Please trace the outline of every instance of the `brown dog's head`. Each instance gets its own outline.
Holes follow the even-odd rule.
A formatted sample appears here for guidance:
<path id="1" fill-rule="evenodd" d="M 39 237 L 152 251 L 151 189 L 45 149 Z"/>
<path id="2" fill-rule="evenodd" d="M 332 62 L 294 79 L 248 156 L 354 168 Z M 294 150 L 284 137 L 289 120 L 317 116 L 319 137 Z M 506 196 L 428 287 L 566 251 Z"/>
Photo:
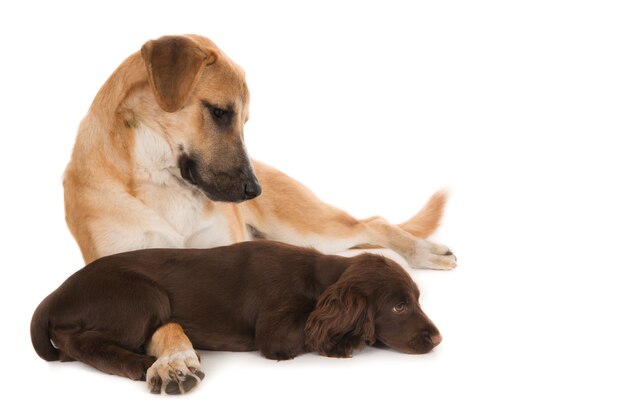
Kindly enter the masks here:
<path id="1" fill-rule="evenodd" d="M 141 54 L 147 70 L 150 89 L 158 106 L 150 117 L 164 135 L 175 156 L 182 179 L 199 188 L 211 199 L 217 201 L 240 202 L 260 195 L 261 187 L 256 177 L 244 144 L 243 127 L 248 118 L 249 95 L 243 70 L 233 62 L 210 41 L 200 36 L 189 35 L 185 36 L 167 36 L 147 42 L 141 49 Z"/>
<path id="2" fill-rule="evenodd" d="M 440 343 L 441 339 L 439 331 L 421 309 L 419 303 L 419 292 L 416 285 L 406 272 L 396 263 L 384 257 L 366 254 L 354 258 L 354 263 L 345 271 L 337 282 L 327 288 L 318 300 L 315 310 L 309 316 L 305 329 L 306 344 L 310 349 L 331 357 L 350 357 L 354 349 L 359 349 L 378 340 L 388 346 L 401 352 L 414 354 L 427 353 Z"/>

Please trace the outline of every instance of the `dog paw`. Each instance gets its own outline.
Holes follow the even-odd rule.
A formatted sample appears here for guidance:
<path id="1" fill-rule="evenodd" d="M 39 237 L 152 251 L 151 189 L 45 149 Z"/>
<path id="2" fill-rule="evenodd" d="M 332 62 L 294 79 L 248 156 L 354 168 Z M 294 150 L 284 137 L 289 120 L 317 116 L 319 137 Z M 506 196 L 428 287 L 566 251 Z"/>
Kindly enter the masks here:
<path id="1" fill-rule="evenodd" d="M 174 395 L 187 393 L 192 389 L 204 378 L 204 374 L 199 370 L 200 364 L 199 358 L 194 350 L 186 350 L 165 355 L 158 358 L 147 371 L 146 378 L 150 392 L 156 394 L 163 394 Z"/>
<path id="2" fill-rule="evenodd" d="M 280 351 L 262 351 L 261 353 L 268 359 L 279 361 L 290 360 L 296 357 L 298 354 L 294 352 L 286 351 L 282 351 L 278 350 Z"/>
<path id="3" fill-rule="evenodd" d="M 457 265 L 457 257 L 451 252 L 449 248 L 443 245 L 435 244 L 425 240 L 417 242 L 416 249 L 413 257 L 408 260 L 411 267 L 423 269 L 448 270 L 454 269 Z"/>

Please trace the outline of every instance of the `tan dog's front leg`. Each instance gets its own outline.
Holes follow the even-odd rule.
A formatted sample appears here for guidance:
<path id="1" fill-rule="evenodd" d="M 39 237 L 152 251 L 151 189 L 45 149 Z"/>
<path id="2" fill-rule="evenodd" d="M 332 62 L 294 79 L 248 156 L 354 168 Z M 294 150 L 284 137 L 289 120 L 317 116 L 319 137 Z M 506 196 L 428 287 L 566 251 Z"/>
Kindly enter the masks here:
<path id="1" fill-rule="evenodd" d="M 157 394 L 162 393 L 171 395 L 185 393 L 189 391 L 204 378 L 204 374 L 199 370 L 200 364 L 199 358 L 190 341 L 179 324 L 175 323 L 168 323 L 157 329 L 146 346 L 147 354 L 157 358 L 153 365 L 148 369 L 146 378 L 150 391 Z"/>

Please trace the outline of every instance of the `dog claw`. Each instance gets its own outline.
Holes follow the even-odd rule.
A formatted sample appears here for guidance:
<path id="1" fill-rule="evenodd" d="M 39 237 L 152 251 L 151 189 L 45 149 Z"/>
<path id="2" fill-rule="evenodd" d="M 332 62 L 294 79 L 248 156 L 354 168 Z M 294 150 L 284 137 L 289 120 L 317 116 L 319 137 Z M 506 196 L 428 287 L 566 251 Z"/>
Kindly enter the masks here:
<path id="1" fill-rule="evenodd" d="M 187 392 L 197 385 L 198 381 L 194 376 L 190 376 L 183 380 L 182 383 L 182 387 L 184 390 L 184 392 Z"/>
<path id="2" fill-rule="evenodd" d="M 166 394 L 171 395 L 176 395 L 181 394 L 181 389 L 180 391 L 179 383 L 175 380 L 171 379 L 167 384 L 165 390 Z"/>
<path id="3" fill-rule="evenodd" d="M 157 376 L 150 378 L 149 384 L 150 392 L 154 394 L 159 394 L 161 393 L 161 389 L 162 383 L 161 378 Z"/>

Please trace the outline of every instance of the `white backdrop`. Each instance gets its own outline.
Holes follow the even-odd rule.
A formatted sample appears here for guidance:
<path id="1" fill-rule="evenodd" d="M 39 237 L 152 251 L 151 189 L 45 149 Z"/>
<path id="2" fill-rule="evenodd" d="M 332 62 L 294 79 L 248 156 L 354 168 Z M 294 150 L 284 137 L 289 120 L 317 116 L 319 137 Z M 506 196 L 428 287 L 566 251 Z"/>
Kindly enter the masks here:
<path id="1" fill-rule="evenodd" d="M 218 415 L 567 415 L 625 415 L 625 275 L 624 271 L 626 95 L 626 14 L 623 1 L 580 1 L 296 2 L 180 1 L 163 2 L 3 2 L 0 6 L 0 112 L 2 123 L 2 305 L 3 408 L 49 415 L 139 415 L 153 412 Z M 177 399 L 149 395 L 144 384 L 102 374 L 80 364 L 46 363 L 34 354 L 29 339 L 29 320 L 37 303 L 83 263 L 64 222 L 61 179 L 78 125 L 98 89 L 118 64 L 150 38 L 179 33 L 197 33 L 212 38 L 230 57 L 246 69 L 252 100 L 246 139 L 251 156 L 278 167 L 313 189 L 319 196 L 359 217 L 379 214 L 399 223 L 412 215 L 437 188 L 446 187 L 452 194 L 443 225 L 432 239 L 452 247 L 460 262 L 454 272 L 417 271 L 414 275 L 423 292 L 423 307 L 442 331 L 443 342 L 432 354 L 416 357 L 370 347 L 346 361 L 308 355 L 286 362 L 272 362 L 252 353 L 203 352 L 204 381 L 194 393 Z"/>

